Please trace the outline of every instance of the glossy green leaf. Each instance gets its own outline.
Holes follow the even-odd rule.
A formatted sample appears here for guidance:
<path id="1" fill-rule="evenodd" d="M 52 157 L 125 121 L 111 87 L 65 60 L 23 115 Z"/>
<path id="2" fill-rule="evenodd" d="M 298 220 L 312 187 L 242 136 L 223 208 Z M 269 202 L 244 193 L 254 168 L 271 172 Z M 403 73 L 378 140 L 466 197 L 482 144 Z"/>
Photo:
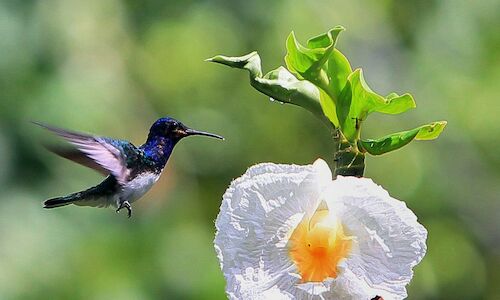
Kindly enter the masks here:
<path id="1" fill-rule="evenodd" d="M 331 95 L 334 99 L 336 101 L 340 95 L 346 84 L 348 80 L 348 76 L 352 73 L 352 69 L 350 64 L 347 58 L 338 50 L 334 49 L 327 63 L 327 73 L 329 85 L 329 90 Z"/>
<path id="2" fill-rule="evenodd" d="M 435 122 L 410 130 L 392 134 L 383 137 L 375 140 L 370 139 L 364 140 L 360 140 L 358 144 L 361 149 L 373 155 L 379 155 L 396 150 L 408 144 L 413 140 L 431 140 L 436 138 L 440 135 L 447 123 L 446 121 L 441 121 L 439 122 Z"/>
<path id="3" fill-rule="evenodd" d="M 286 42 L 287 54 L 285 57 L 285 61 L 288 69 L 300 79 L 306 79 L 315 82 L 320 75 L 322 67 L 327 61 L 335 46 L 339 34 L 345 29 L 341 26 L 337 26 L 326 33 L 313 38 L 308 41 L 308 46 L 306 47 L 299 43 L 296 38 L 294 32 L 291 32 Z"/>
<path id="4" fill-rule="evenodd" d="M 378 107 L 385 103 L 385 99 L 381 96 L 375 93 L 369 88 L 364 79 L 361 69 L 357 69 L 349 75 L 348 80 L 340 96 L 338 103 L 338 118 L 340 122 L 340 126 L 345 137 L 348 141 L 353 142 L 359 137 L 359 133 L 361 122 L 365 120 L 367 115 Z"/>
<path id="5" fill-rule="evenodd" d="M 351 84 L 352 88 L 352 96 L 354 100 L 351 105 L 351 115 L 363 119 L 365 119 L 368 114 L 374 112 L 378 112 L 390 114 L 398 114 L 416 107 L 415 101 L 411 95 L 406 93 L 400 96 L 395 93 L 391 93 L 385 98 L 372 91 L 365 80 L 361 69 L 357 69 L 349 75 L 348 80 Z"/>
<path id="6" fill-rule="evenodd" d="M 399 114 L 416 107 L 416 104 L 413 98 L 410 94 L 406 93 L 400 96 L 395 93 L 391 93 L 385 99 L 386 105 L 379 107 L 376 111 L 381 113 L 392 114 Z"/>
<path id="7" fill-rule="evenodd" d="M 386 100 L 381 96 L 372 91 L 370 87 L 367 84 L 365 80 L 361 69 L 357 69 L 349 75 L 348 80 L 351 84 L 352 96 L 352 100 L 350 108 L 350 116 L 358 118 L 364 120 L 368 113 L 375 111 L 386 104 Z"/>
<path id="8" fill-rule="evenodd" d="M 352 85 L 348 80 L 345 86 L 339 96 L 337 108 L 337 115 L 341 131 L 344 136 L 349 142 L 353 142 L 356 136 L 357 126 L 359 123 L 355 117 L 351 117 L 350 112 L 351 112 L 352 92 Z"/>
<path id="9" fill-rule="evenodd" d="M 439 122 L 434 122 L 427 125 L 421 126 L 415 138 L 417 140 L 432 140 L 437 138 L 442 132 L 447 124 L 447 122 L 445 121 L 437 121 Z"/>
<path id="10" fill-rule="evenodd" d="M 304 79 L 303 75 L 310 69 L 313 64 L 321 58 L 324 53 L 321 49 L 310 49 L 303 46 L 297 41 L 294 32 L 291 32 L 286 41 L 287 54 L 285 57 L 285 61 L 288 69 L 293 73 L 300 79 Z"/>
<path id="11" fill-rule="evenodd" d="M 288 69 L 300 79 L 307 80 L 316 85 L 322 91 L 320 95 L 320 101 L 323 112 L 332 123 L 338 127 L 339 125 L 336 109 L 336 103 L 342 90 L 346 84 L 348 75 L 353 71 L 346 57 L 338 50 L 334 48 L 340 32 L 346 30 L 341 26 L 337 26 L 326 33 L 320 35 L 312 38 L 307 41 L 307 47 L 300 44 L 297 40 L 293 32 L 289 36 L 286 43 L 287 53 L 285 59 Z"/>
<path id="12" fill-rule="evenodd" d="M 379 112 L 389 114 L 398 114 L 406 111 L 409 109 L 416 107 L 415 102 L 412 96 L 408 94 L 404 94 L 400 96 L 395 93 L 390 94 L 385 98 L 372 91 L 365 80 L 361 69 L 357 69 L 349 75 L 348 82 L 342 91 L 338 105 L 338 118 L 343 132 L 346 138 L 352 142 L 359 136 L 359 131 L 362 123 L 371 112 Z"/>
<path id="13" fill-rule="evenodd" d="M 320 90 L 313 84 L 305 80 L 299 80 L 284 67 L 280 67 L 262 76 L 261 65 L 261 61 L 257 52 L 253 52 L 247 55 L 239 57 L 216 56 L 206 61 L 214 62 L 236 68 L 249 70 L 250 76 L 250 83 L 254 88 L 270 97 L 271 99 L 300 106 L 310 111 L 331 126 L 333 124 L 334 126 L 339 125 L 335 118 L 330 119 L 331 116 L 335 117 L 335 112 L 331 113 L 331 108 L 320 99 Z M 323 113 L 323 106 L 328 112 Z"/>
<path id="14" fill-rule="evenodd" d="M 238 57 L 230 57 L 219 55 L 213 57 L 205 60 L 209 62 L 213 62 L 229 66 L 235 68 L 241 69 L 245 69 L 249 71 L 251 77 L 262 77 L 261 65 L 261 61 L 260 57 L 257 52 L 254 51 L 246 55 Z"/>
<path id="15" fill-rule="evenodd" d="M 336 107 L 334 103 L 329 96 L 324 90 L 320 89 L 319 88 L 320 94 L 320 102 L 323 112 L 328 119 L 333 123 L 335 127 L 339 127 L 339 123 L 336 111 Z"/>

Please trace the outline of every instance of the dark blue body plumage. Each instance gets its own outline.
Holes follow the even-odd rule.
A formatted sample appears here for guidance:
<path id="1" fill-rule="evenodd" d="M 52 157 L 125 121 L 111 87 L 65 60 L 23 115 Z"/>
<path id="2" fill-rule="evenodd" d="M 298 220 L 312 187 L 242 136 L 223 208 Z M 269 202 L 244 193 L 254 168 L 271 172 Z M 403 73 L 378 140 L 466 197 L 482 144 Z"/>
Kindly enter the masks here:
<path id="1" fill-rule="evenodd" d="M 175 119 L 168 117 L 157 120 L 151 127 L 146 142 L 138 148 L 128 141 L 90 135 L 69 131 L 37 123 L 41 126 L 64 138 L 77 148 L 72 150 L 64 150 L 56 148 L 48 148 L 53 152 L 61 156 L 96 170 L 108 176 L 101 183 L 86 190 L 68 195 L 47 200 L 43 203 L 45 208 L 51 208 L 73 204 L 81 206 L 106 207 L 111 206 L 117 207 L 117 212 L 123 208 L 127 209 L 130 218 L 132 212 L 131 203 L 147 192 L 158 179 L 178 141 L 185 137 L 193 135 L 203 135 L 223 139 L 221 136 L 191 129 Z"/>

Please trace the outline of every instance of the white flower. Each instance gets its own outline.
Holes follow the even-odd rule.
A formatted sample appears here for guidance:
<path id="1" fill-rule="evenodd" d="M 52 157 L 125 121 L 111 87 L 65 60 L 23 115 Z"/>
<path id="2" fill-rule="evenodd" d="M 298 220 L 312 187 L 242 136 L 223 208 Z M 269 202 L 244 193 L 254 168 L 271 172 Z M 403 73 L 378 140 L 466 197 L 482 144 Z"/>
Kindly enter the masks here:
<path id="1" fill-rule="evenodd" d="M 379 295 L 386 300 L 406 298 L 406 287 L 413 276 L 412 267 L 419 263 L 425 254 L 427 232 L 404 202 L 391 198 L 384 189 L 366 178 L 340 177 L 332 181 L 331 171 L 323 160 L 318 160 L 312 165 L 302 166 L 265 163 L 251 167 L 244 175 L 234 181 L 226 191 L 216 223 L 217 233 L 214 241 L 221 268 L 227 281 L 226 292 L 231 299 L 371 299 Z"/>

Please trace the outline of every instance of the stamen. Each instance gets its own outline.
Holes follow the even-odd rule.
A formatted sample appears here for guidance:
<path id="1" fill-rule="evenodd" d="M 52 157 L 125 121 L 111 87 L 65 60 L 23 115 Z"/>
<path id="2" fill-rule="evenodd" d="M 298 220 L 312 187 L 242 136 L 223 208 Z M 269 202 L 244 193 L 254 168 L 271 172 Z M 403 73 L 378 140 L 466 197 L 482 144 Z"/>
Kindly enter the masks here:
<path id="1" fill-rule="evenodd" d="M 346 258 L 351 249 L 352 237 L 346 235 L 343 228 L 342 224 L 332 215 L 328 209 L 319 209 L 310 218 L 305 217 L 297 227 L 292 234 L 289 241 L 289 254 L 300 272 L 302 278 L 302 282 L 319 282 L 323 281 L 327 278 L 335 278 L 338 274 L 337 266 L 342 259 Z"/>

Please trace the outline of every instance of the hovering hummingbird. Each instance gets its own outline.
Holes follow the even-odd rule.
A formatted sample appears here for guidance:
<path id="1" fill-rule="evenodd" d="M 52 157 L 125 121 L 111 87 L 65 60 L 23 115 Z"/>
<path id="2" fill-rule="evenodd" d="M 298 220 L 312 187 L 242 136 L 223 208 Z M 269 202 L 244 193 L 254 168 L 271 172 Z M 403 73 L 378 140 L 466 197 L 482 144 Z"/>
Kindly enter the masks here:
<path id="1" fill-rule="evenodd" d="M 166 117 L 159 119 L 151 126 L 147 140 L 143 145 L 137 147 L 128 141 L 84 134 L 70 131 L 38 123 L 34 123 L 62 137 L 75 146 L 74 150 L 64 150 L 50 147 L 49 150 L 63 157 L 98 171 L 107 176 L 101 183 L 88 189 L 65 196 L 49 199 L 44 202 L 44 208 L 53 208 L 73 204 L 80 206 L 105 207 L 114 206 L 118 213 L 123 207 L 127 209 L 129 219 L 132 213 L 131 203 L 142 197 L 153 185 L 157 181 L 169 158 L 175 145 L 184 137 L 195 135 L 209 136 L 223 140 L 224 138 L 215 134 L 191 129 L 173 118 Z"/>

